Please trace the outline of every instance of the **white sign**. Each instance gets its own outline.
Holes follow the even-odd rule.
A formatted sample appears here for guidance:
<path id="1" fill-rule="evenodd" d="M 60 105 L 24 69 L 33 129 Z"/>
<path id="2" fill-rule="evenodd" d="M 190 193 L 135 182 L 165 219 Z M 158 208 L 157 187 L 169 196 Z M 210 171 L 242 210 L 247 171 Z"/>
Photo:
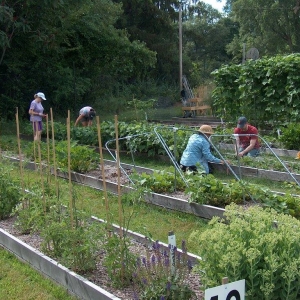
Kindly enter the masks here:
<path id="1" fill-rule="evenodd" d="M 234 282 L 226 284 L 216 287 L 205 290 L 205 300 L 245 300 L 245 279 Z"/>

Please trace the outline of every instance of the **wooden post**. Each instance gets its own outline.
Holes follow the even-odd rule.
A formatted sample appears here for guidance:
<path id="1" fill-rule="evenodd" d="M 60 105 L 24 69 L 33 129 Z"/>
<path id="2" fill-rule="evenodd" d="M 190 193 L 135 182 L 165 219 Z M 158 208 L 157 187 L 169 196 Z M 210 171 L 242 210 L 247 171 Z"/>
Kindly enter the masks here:
<path id="1" fill-rule="evenodd" d="M 102 147 L 101 134 L 101 129 L 99 116 L 96 116 L 97 125 L 98 137 L 99 150 L 100 158 L 100 164 L 102 173 L 103 187 L 104 194 L 105 200 L 106 214 L 108 228 L 110 225 L 109 206 L 107 194 L 106 182 L 104 164 Z"/>
<path id="2" fill-rule="evenodd" d="M 0 160 L 2 160 L 2 150 L 1 150 L 1 141 L 0 141 Z M 1 118 L 0 118 L 0 125 L 1 125 Z M 0 137 L 1 137 L 1 130 L 0 130 Z M 1 128 L 0 129 L 1 129 Z"/>
<path id="3" fill-rule="evenodd" d="M 48 118 L 48 114 L 46 114 L 46 135 L 47 151 L 47 160 L 48 172 L 47 172 L 49 183 L 51 182 L 50 169 L 50 151 L 49 134 Z"/>
<path id="4" fill-rule="evenodd" d="M 68 110 L 67 127 L 67 134 L 68 160 L 68 167 L 69 185 L 69 203 L 70 217 L 71 227 L 72 229 L 74 225 L 73 216 L 73 193 L 72 188 L 71 169 L 71 155 L 70 151 L 71 147 L 70 142 L 70 110 Z"/>
<path id="5" fill-rule="evenodd" d="M 228 277 L 223 277 L 222 280 L 222 285 L 228 284 L 229 282 Z"/>
<path id="6" fill-rule="evenodd" d="M 118 117 L 119 116 L 115 115 L 115 127 L 116 145 L 116 159 L 118 179 L 118 197 L 119 215 L 119 219 L 120 233 L 120 237 L 123 237 L 123 233 L 122 229 L 123 225 L 122 204 L 121 202 L 120 177 L 120 163 L 119 150 L 118 131 Z"/>
<path id="7" fill-rule="evenodd" d="M 53 120 L 53 112 L 51 107 L 50 110 L 50 117 L 52 133 L 52 155 L 53 161 L 54 177 L 56 188 L 56 192 L 57 200 L 59 201 L 59 190 L 57 176 L 57 169 L 56 158 L 55 141 L 54 123 Z M 61 207 L 60 204 L 59 207 Z M 59 204 L 59 202 L 57 203 Z"/>
<path id="8" fill-rule="evenodd" d="M 19 125 L 19 121 L 18 108 L 16 108 L 16 116 L 15 114 L 16 119 L 17 135 L 18 150 L 19 154 L 19 159 L 20 173 L 21 185 L 23 193 L 25 192 L 24 186 L 23 175 L 23 167 L 22 163 L 21 148 L 20 136 Z M 24 207 L 24 201 L 23 203 L 23 209 Z"/>
<path id="9" fill-rule="evenodd" d="M 41 140 L 40 137 L 37 141 L 38 151 L 38 159 L 40 175 L 41 183 L 42 193 L 43 205 L 44 213 L 46 216 L 46 206 L 45 191 L 44 186 L 43 169 L 42 163 L 41 150 Z M 36 129 L 38 129 L 37 127 Z"/>

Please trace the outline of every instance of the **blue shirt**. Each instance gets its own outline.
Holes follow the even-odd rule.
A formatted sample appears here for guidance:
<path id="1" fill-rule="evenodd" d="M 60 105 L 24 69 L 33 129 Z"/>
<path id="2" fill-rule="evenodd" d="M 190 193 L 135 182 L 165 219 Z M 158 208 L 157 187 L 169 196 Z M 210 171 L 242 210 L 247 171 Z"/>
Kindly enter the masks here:
<path id="1" fill-rule="evenodd" d="M 188 143 L 183 153 L 181 158 L 180 163 L 181 164 L 188 167 L 189 166 L 196 166 L 196 163 L 201 164 L 205 163 L 209 161 L 210 162 L 221 163 L 221 160 L 212 155 L 210 151 L 210 144 L 206 138 L 201 134 L 196 133 L 192 135 L 189 139 Z"/>

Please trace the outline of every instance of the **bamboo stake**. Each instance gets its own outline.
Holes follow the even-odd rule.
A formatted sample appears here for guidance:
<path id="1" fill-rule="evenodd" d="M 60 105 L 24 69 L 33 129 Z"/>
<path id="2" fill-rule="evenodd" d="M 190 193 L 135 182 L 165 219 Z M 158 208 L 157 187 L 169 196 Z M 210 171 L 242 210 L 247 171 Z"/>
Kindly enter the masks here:
<path id="1" fill-rule="evenodd" d="M 118 131 L 118 117 L 119 116 L 115 115 L 115 125 L 116 145 L 116 154 L 117 164 L 118 184 L 118 199 L 119 217 L 120 239 L 124 238 L 123 237 L 123 222 L 122 205 L 121 192 L 120 185 L 121 187 L 120 180 L 120 161 L 119 150 Z M 121 278 L 123 282 L 124 274 L 125 270 L 124 269 L 124 248 L 123 250 L 124 244 L 120 243 L 121 263 Z"/>
<path id="2" fill-rule="evenodd" d="M 49 134 L 48 118 L 48 114 L 46 114 L 46 135 L 47 151 L 47 163 L 48 169 L 47 174 L 48 172 L 48 177 L 49 183 L 51 182 L 50 169 L 50 151 Z"/>
<path id="3" fill-rule="evenodd" d="M 42 163 L 41 150 L 41 139 L 38 139 L 37 141 L 38 149 L 38 153 L 39 165 L 40 175 L 42 191 L 43 206 L 44 210 L 44 214 L 46 215 L 46 207 L 45 190 L 44 186 L 43 171 Z"/>
<path id="4" fill-rule="evenodd" d="M 120 237 L 123 237 L 123 233 L 122 228 L 123 224 L 122 205 L 121 201 L 120 178 L 120 165 L 119 150 L 118 131 L 118 117 L 119 116 L 115 115 L 115 127 L 116 145 L 116 153 L 117 165 L 117 169 L 118 181 L 117 179 L 118 187 L 118 197 L 119 215 L 119 219 L 120 233 Z"/>
<path id="5" fill-rule="evenodd" d="M 1 143 L 1 139 L 0 141 L 0 162 L 2 159 L 2 154 Z M 0 138 L 1 136 L 1 126 L 0 128 Z M 1 124 L 1 117 L 0 119 L 0 126 Z"/>
<path id="6" fill-rule="evenodd" d="M 68 109 L 67 127 L 67 136 L 68 154 L 68 166 L 69 184 L 69 197 L 70 197 L 69 201 L 70 219 L 71 223 L 71 227 L 72 229 L 74 224 L 73 217 L 73 196 L 72 189 L 71 170 L 71 154 L 70 147 L 71 149 L 70 140 L 70 112 Z"/>
<path id="7" fill-rule="evenodd" d="M 36 155 L 36 144 L 35 135 L 35 131 L 39 129 L 38 128 L 37 122 L 33 121 L 32 123 L 33 127 L 33 149 L 34 163 L 35 171 L 37 170 Z"/>
<path id="8" fill-rule="evenodd" d="M 52 132 L 52 152 L 53 160 L 54 176 L 56 188 L 56 192 L 57 200 L 59 200 L 59 189 L 57 177 L 57 170 L 56 159 L 55 142 L 54 124 L 53 121 L 53 112 L 51 107 L 50 110 L 50 116 Z M 59 206 L 60 208 L 60 205 Z"/>
<path id="9" fill-rule="evenodd" d="M 19 158 L 20 173 L 21 185 L 23 193 L 25 193 L 24 183 L 23 178 L 23 167 L 22 162 L 21 149 L 20 136 L 19 125 L 19 121 L 18 108 L 16 108 L 16 116 L 15 114 L 16 119 L 17 135 L 18 148 Z M 25 209 L 24 200 L 22 204 L 24 210 L 24 207 Z"/>
<path id="10" fill-rule="evenodd" d="M 106 182 L 104 165 L 103 156 L 102 146 L 101 135 L 101 129 L 99 116 L 96 116 L 97 125 L 98 139 L 99 148 L 100 160 L 101 170 L 102 172 L 103 188 L 105 200 L 106 214 L 108 228 L 110 225 L 109 206 L 109 205 L 107 193 Z"/>

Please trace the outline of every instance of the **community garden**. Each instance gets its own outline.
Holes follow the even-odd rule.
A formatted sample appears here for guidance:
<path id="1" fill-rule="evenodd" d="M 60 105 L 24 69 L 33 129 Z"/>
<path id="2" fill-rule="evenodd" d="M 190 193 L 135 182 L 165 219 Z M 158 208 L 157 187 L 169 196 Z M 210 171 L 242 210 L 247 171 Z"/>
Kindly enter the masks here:
<path id="1" fill-rule="evenodd" d="M 8 133 L 2 122 L 0 139 L 1 153 L 1 227 L 6 226 L 4 221 L 13 219 L 13 226 L 9 230 L 20 236 L 40 237 L 36 246 L 44 253 L 70 269 L 98 284 L 121 299 L 203 299 L 203 290 L 220 284 L 222 278 L 227 276 L 230 282 L 246 279 L 246 299 L 299 299 L 300 262 L 298 257 L 299 249 L 299 155 L 298 150 L 300 131 L 295 106 L 299 97 L 285 86 L 280 91 L 285 110 L 286 117 L 282 117 L 283 108 L 270 113 L 269 101 L 264 100 L 270 92 L 270 85 L 277 77 L 268 72 L 269 81 L 260 80 L 267 89 L 258 88 L 259 82 L 252 79 L 253 85 L 241 83 L 233 94 L 240 99 L 246 96 L 248 102 L 244 112 L 240 103 L 221 104 L 222 81 L 229 78 L 227 73 L 220 68 L 217 75 L 218 86 L 213 93 L 215 111 L 229 120 L 223 127 L 216 128 L 212 141 L 212 152 L 231 162 L 224 166 L 215 165 L 213 175 L 181 173 L 176 166 L 190 135 L 198 129 L 176 124 L 169 126 L 141 121 L 119 122 L 117 114 L 112 121 L 102 121 L 97 117 L 92 127 L 73 127 L 68 113 L 67 122 L 54 122 L 52 112 L 48 116 L 42 141 L 32 142 L 32 126 L 21 122 L 16 110 L 16 131 Z M 257 158 L 236 158 L 234 150 L 235 140 L 232 134 L 237 115 L 247 113 L 260 129 L 261 153 Z M 257 75 L 260 66 L 265 69 L 266 60 L 240 67 L 241 74 L 254 70 Z M 131 229 L 147 237 L 147 247 L 135 242 L 128 237 Z M 164 249 L 159 241 L 168 243 L 168 235 L 172 231 L 176 234 L 177 244 Z M 255 101 L 260 113 L 254 116 L 248 109 Z M 291 87 L 294 69 L 290 66 L 287 86 Z M 199 217 L 198 210 L 209 211 L 205 219 Z M 238 76 L 237 66 L 234 75 L 241 81 L 250 77 Z M 101 184 L 91 188 L 88 183 L 93 181 Z M 289 58 L 287 62 L 294 64 L 298 57 Z M 159 207 L 155 206 L 161 194 L 169 198 L 160 198 Z M 224 86 L 235 86 L 224 82 Z M 258 93 L 266 93 L 260 98 Z M 80 177 L 79 184 L 74 181 Z M 275 65 L 269 64 L 270 70 Z"/>

